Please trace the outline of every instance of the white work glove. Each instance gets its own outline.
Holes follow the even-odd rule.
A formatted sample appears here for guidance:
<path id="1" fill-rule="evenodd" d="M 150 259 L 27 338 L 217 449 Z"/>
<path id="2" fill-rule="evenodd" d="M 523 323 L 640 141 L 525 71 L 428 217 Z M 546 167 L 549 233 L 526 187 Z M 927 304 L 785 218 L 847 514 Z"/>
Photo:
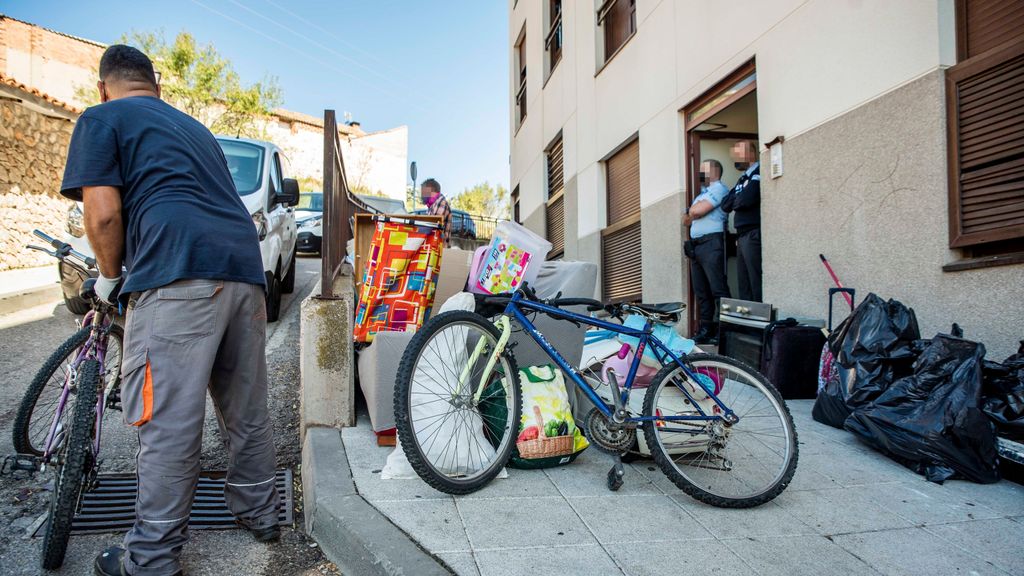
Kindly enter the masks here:
<path id="1" fill-rule="evenodd" d="M 116 301 L 119 295 L 122 277 L 112 278 L 107 278 L 100 274 L 97 278 L 95 284 L 95 292 L 98 298 L 109 305 L 113 305 Z"/>

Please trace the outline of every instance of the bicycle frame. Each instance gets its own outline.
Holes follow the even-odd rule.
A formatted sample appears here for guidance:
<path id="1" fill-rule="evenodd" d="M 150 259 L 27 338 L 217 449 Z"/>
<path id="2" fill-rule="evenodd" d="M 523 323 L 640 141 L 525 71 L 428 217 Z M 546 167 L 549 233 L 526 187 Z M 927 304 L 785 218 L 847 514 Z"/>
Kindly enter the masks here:
<path id="1" fill-rule="evenodd" d="M 533 339 L 558 366 L 587 396 L 594 405 L 607 417 L 612 418 L 614 406 L 609 406 L 597 394 L 595 390 L 582 376 L 546 339 L 526 316 L 523 310 L 543 313 L 558 319 L 600 328 L 628 336 L 635 337 L 639 340 L 628 374 L 620 389 L 622 405 L 627 405 L 633 382 L 645 350 L 650 346 L 662 364 L 669 360 L 679 366 L 689 379 L 700 386 L 722 411 L 721 415 L 707 415 L 698 402 L 684 386 L 677 384 L 677 388 L 684 394 L 697 411 L 699 415 L 684 415 L 642 416 L 625 418 L 625 422 L 636 423 L 647 421 L 669 422 L 673 421 L 708 422 L 726 419 L 736 422 L 738 418 L 733 411 L 718 398 L 713 389 L 709 389 L 703 379 L 699 378 L 687 364 L 654 335 L 651 322 L 647 321 L 642 331 L 569 311 L 525 298 L 519 290 L 512 296 L 505 309 L 505 315 L 519 323 Z M 665 429 L 671 431 L 694 433 L 688 429 Z"/>
<path id="2" fill-rule="evenodd" d="M 107 349 L 107 336 L 111 322 L 107 314 L 100 314 L 95 309 L 89 311 L 83 320 L 83 326 L 90 326 L 91 330 L 88 338 L 79 350 L 68 371 L 49 432 L 46 439 L 43 459 L 46 463 L 54 453 L 57 430 L 65 410 L 70 393 L 72 380 L 75 376 L 78 368 L 84 361 L 92 359 L 99 361 L 101 378 L 105 373 L 105 361 Z M 100 452 L 102 421 L 107 397 L 112 387 L 104 382 L 104 390 L 98 397 L 96 409 L 97 415 L 95 429 L 93 450 L 96 457 Z"/>

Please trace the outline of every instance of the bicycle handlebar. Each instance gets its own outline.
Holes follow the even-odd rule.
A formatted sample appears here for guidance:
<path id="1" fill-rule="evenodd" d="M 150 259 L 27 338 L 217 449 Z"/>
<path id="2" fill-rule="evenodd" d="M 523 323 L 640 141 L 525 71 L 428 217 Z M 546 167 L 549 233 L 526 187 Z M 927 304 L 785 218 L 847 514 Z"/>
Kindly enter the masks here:
<path id="1" fill-rule="evenodd" d="M 65 260 L 66 257 L 70 255 L 81 261 L 87 269 L 96 269 L 96 260 L 78 252 L 69 244 L 65 243 L 46 234 L 40 230 L 34 229 L 33 234 L 46 242 L 55 249 L 53 253 L 39 247 L 29 245 L 28 248 L 43 251 L 60 260 Z"/>
<path id="2" fill-rule="evenodd" d="M 524 283 L 519 290 L 527 300 L 543 303 L 547 305 L 555 307 L 578 306 L 586 306 L 588 311 L 593 312 L 603 310 L 615 317 L 620 318 L 622 313 L 621 305 L 615 304 L 606 304 L 594 299 L 584 298 L 555 298 L 544 300 L 538 297 L 535 291 L 528 283 Z M 511 300 L 511 296 L 502 295 L 484 297 L 484 303 L 492 305 L 505 305 Z"/>

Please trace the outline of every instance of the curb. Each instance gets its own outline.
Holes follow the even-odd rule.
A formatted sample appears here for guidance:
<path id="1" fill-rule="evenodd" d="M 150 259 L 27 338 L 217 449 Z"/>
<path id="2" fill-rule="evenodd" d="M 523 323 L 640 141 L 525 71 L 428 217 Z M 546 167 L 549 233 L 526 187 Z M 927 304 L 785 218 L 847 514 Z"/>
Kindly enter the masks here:
<path id="1" fill-rule="evenodd" d="M 338 566 L 342 573 L 364 576 L 450 576 L 453 572 L 423 549 L 357 492 L 339 429 L 331 428 L 310 428 L 306 431 L 302 454 L 302 481 L 306 532 L 315 539 L 326 555 Z"/>
<path id="2" fill-rule="evenodd" d="M 62 299 L 63 293 L 60 285 L 56 283 L 27 289 L 20 292 L 0 296 L 0 314 L 6 314 L 35 306 L 57 301 Z"/>

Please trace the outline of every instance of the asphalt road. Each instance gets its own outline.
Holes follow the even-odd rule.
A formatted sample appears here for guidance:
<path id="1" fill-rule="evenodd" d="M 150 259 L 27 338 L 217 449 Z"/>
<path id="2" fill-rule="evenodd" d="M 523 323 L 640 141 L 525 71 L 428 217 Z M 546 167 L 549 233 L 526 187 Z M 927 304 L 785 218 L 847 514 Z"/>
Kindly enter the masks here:
<path id="1" fill-rule="evenodd" d="M 272 545 L 258 544 L 243 530 L 195 530 L 183 556 L 188 574 L 195 576 L 252 575 L 295 575 L 338 574 L 311 540 L 302 532 L 301 501 L 294 526 L 285 530 L 281 542 Z M 66 311 L 62 303 L 50 303 L 0 317 L 0 456 L 11 452 L 11 425 L 26 386 L 50 353 L 76 329 L 76 317 Z M 305 257 L 299 259 L 295 293 L 284 297 L 281 319 L 267 328 L 267 346 L 270 381 L 270 410 L 273 417 L 279 467 L 290 467 L 297 473 L 301 459 L 298 432 L 298 350 L 300 302 L 311 292 L 318 278 L 320 259 Z M 48 507 L 53 474 L 49 472 L 29 478 L 7 476 L 0 478 L 0 576 L 43 574 L 39 567 L 40 539 L 29 534 Z M 108 412 L 104 425 L 102 470 L 109 472 L 133 472 L 137 443 L 134 433 L 124 424 L 120 412 Z M 72 536 L 63 568 L 51 574 L 91 575 L 94 556 L 105 547 L 121 543 L 122 534 Z M 202 455 L 203 470 L 224 470 L 227 456 L 220 443 L 210 401 L 208 403 Z"/>

